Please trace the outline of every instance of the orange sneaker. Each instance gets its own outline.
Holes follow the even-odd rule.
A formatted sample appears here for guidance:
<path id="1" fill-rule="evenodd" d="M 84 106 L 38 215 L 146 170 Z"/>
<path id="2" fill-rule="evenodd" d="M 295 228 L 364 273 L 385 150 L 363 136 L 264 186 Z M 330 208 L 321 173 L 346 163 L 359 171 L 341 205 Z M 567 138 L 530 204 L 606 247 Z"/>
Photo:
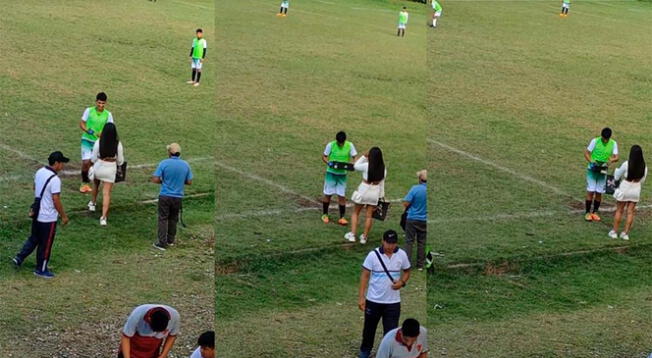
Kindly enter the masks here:
<path id="1" fill-rule="evenodd" d="M 347 226 L 349 222 L 344 218 L 343 217 L 338 220 L 338 224 L 343 226 Z"/>
<path id="2" fill-rule="evenodd" d="M 80 187 L 79 191 L 82 193 L 87 193 L 92 192 L 92 188 L 87 184 L 82 184 Z"/>
<path id="3" fill-rule="evenodd" d="M 591 213 L 591 216 L 593 221 L 597 221 L 597 222 L 601 221 L 600 215 L 599 217 L 597 214 L 598 213 Z"/>
<path id="4" fill-rule="evenodd" d="M 325 215 L 322 215 L 321 219 L 323 223 L 327 224 L 331 221 L 330 220 L 327 214 L 323 214 Z"/>
<path id="5" fill-rule="evenodd" d="M 586 221 L 592 221 L 593 219 L 592 214 L 590 213 L 586 213 L 584 218 L 585 218 Z"/>

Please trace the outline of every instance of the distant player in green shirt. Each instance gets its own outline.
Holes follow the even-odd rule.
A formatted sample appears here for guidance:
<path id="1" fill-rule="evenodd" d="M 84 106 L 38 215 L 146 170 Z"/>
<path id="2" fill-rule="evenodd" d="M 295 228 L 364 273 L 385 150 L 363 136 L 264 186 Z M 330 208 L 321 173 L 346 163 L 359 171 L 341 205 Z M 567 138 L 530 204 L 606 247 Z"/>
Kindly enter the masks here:
<path id="1" fill-rule="evenodd" d="M 409 15 L 405 6 L 399 13 L 398 28 L 397 36 L 399 36 L 404 37 L 405 33 L 406 26 L 408 22 Z"/>
<path id="2" fill-rule="evenodd" d="M 91 158 L 94 144 L 99 138 L 106 123 L 113 123 L 113 119 L 112 115 L 105 107 L 107 100 L 107 96 L 104 92 L 100 92 L 96 96 L 95 106 L 86 108 L 82 115 L 79 126 L 82 131 L 81 144 L 81 152 L 82 166 L 81 171 L 82 183 L 79 190 L 83 193 L 87 193 L 93 191 L 89 184 L 90 180 L 88 175 L 91 164 Z"/>
<path id="3" fill-rule="evenodd" d="M 562 0 L 562 6 L 560 16 L 563 17 L 567 17 L 570 5 L 570 1 L 572 0 Z"/>
<path id="4" fill-rule="evenodd" d="M 280 10 L 277 16 L 281 16 L 283 17 L 287 16 L 287 12 L 289 7 L 289 0 L 282 0 L 280 7 Z"/>
<path id="5" fill-rule="evenodd" d="M 441 6 L 437 1 L 438 0 L 432 0 L 432 6 L 434 13 L 433 12 L 432 27 L 435 28 L 436 28 L 438 19 L 441 15 L 442 11 L 442 7 Z"/>
<path id="6" fill-rule="evenodd" d="M 190 50 L 190 54 L 192 73 L 192 79 L 186 82 L 195 86 L 199 86 L 201 75 L 202 66 L 205 59 L 207 48 L 207 43 L 203 36 L 203 30 L 200 28 L 196 30 L 196 36 L 193 40 L 192 46 Z"/>
<path id="7" fill-rule="evenodd" d="M 601 132 L 600 136 L 592 139 L 584 152 L 584 157 L 588 163 L 586 171 L 587 189 L 587 194 L 585 204 L 585 221 L 600 221 L 601 219 L 597 213 L 601 203 L 602 194 L 605 192 L 607 171 L 609 164 L 617 162 L 619 157 L 617 142 L 611 139 L 612 131 L 610 128 L 604 128 Z M 593 204 L 593 210 L 591 210 L 591 204 Z"/>

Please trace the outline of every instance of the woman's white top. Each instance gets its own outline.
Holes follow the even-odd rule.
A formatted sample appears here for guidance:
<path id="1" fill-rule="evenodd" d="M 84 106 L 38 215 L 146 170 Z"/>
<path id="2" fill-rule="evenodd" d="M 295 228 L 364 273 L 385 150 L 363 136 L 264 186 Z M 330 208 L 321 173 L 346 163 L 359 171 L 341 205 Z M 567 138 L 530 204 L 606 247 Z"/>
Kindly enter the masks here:
<path id="1" fill-rule="evenodd" d="M 368 181 L 368 176 L 369 164 L 368 159 L 367 157 L 363 155 L 354 163 L 354 170 L 359 171 L 363 174 L 362 175 L 363 180 Z M 387 170 L 385 168 L 383 182 L 387 174 Z"/>
<path id="2" fill-rule="evenodd" d="M 91 157 L 91 162 L 95 163 L 99 161 L 104 161 L 99 158 L 100 148 L 100 140 L 97 140 L 94 145 Z M 121 142 L 119 142 L 118 145 L 117 151 L 117 155 L 118 156 L 114 157 L 118 166 L 123 165 L 124 161 L 123 147 Z"/>
<path id="3" fill-rule="evenodd" d="M 614 179 L 617 180 L 626 180 L 627 176 L 628 166 L 628 161 L 625 161 L 620 167 L 615 170 L 614 175 Z M 643 183 L 647 177 L 648 169 L 646 165 L 643 178 L 639 179 L 641 180 L 636 183 Z"/>

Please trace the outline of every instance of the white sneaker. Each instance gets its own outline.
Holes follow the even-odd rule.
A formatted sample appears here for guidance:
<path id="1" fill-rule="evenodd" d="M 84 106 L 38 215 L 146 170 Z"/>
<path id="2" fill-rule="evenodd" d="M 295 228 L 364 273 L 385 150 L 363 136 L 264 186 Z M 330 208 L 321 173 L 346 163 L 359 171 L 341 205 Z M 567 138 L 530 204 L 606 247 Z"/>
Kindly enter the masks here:
<path id="1" fill-rule="evenodd" d="M 627 233 L 623 232 L 621 232 L 620 237 L 621 239 L 625 240 L 629 240 L 629 237 Z"/>
<path id="2" fill-rule="evenodd" d="M 612 230 L 608 233 L 608 236 L 612 239 L 617 239 L 618 237 L 618 233 L 617 235 L 616 231 Z"/>
<path id="3" fill-rule="evenodd" d="M 196 82 L 192 85 L 196 87 L 200 85 L 200 83 L 198 82 Z"/>
<path id="4" fill-rule="evenodd" d="M 348 232 L 348 233 L 344 235 L 345 240 L 349 241 L 350 242 L 355 242 L 355 236 L 352 232 Z"/>
<path id="5" fill-rule="evenodd" d="M 196 82 L 192 80 L 189 80 L 185 82 L 188 84 L 193 84 Z"/>
<path id="6" fill-rule="evenodd" d="M 103 226 L 107 226 L 107 219 L 108 218 L 102 217 L 100 219 L 100 225 Z"/>
<path id="7" fill-rule="evenodd" d="M 89 201 L 87 205 L 89 211 L 91 212 L 95 212 L 96 210 L 96 204 L 91 201 Z"/>
<path id="8" fill-rule="evenodd" d="M 366 244 L 367 240 L 367 236 L 363 234 L 361 234 L 359 238 L 360 242 L 360 244 Z"/>

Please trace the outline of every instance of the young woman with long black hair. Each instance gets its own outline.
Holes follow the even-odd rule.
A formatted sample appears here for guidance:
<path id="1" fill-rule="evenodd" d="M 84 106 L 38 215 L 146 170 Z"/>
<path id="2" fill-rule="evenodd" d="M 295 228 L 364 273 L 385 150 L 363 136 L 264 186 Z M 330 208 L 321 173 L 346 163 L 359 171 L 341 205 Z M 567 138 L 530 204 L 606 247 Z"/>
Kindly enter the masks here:
<path id="1" fill-rule="evenodd" d="M 385 197 L 384 188 L 384 183 L 386 175 L 386 171 L 382 151 L 377 147 L 372 147 L 368 153 L 360 157 L 354 165 L 354 170 L 362 172 L 362 181 L 352 196 L 352 200 L 355 204 L 354 211 L 351 218 L 351 230 L 345 235 L 345 239 L 351 242 L 355 242 L 360 213 L 366 206 L 366 214 L 363 234 L 359 237 L 361 244 L 365 244 L 373 223 L 373 213 L 378 203 L 379 199 Z"/>
<path id="2" fill-rule="evenodd" d="M 616 239 L 618 236 L 617 232 L 624 212 L 626 211 L 627 215 L 624 231 L 620 232 L 620 238 L 624 240 L 629 240 L 629 233 L 631 229 L 635 215 L 636 205 L 640 199 L 641 185 L 645 180 L 647 175 L 647 169 L 641 147 L 634 144 L 631 148 L 628 160 L 615 170 L 614 176 L 615 180 L 622 180 L 619 186 L 614 193 L 614 197 L 617 201 L 617 206 L 614 218 L 613 229 L 608 233 L 609 237 Z"/>
<path id="3" fill-rule="evenodd" d="M 94 184 L 92 194 L 92 199 L 88 204 L 88 210 L 94 212 L 96 209 L 96 202 L 99 190 L 100 183 L 102 183 L 102 215 L 100 219 L 100 225 L 107 226 L 107 219 L 110 205 L 112 188 L 116 178 L 117 167 L 124 163 L 123 147 L 119 139 L 116 127 L 113 123 L 107 123 L 104 128 L 99 139 L 94 145 L 91 160 L 94 163 L 93 168 L 93 180 Z"/>

